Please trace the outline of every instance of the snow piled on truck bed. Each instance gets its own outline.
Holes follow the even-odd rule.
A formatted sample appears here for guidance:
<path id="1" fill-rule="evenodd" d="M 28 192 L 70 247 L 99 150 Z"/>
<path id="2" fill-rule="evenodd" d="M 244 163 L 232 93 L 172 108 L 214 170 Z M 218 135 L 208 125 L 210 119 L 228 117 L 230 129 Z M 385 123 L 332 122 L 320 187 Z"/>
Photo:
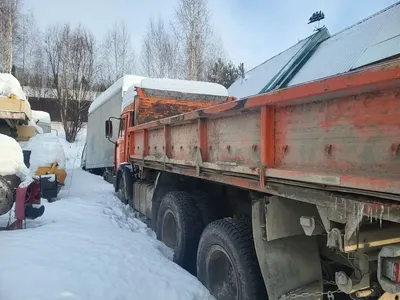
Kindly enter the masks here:
<path id="1" fill-rule="evenodd" d="M 45 203 L 46 211 L 42 217 L 33 221 L 27 221 L 27 229 L 1 233 L 0 262 L 0 294 L 2 300 L 38 299 L 43 300 L 71 299 L 90 300 L 145 300 L 149 299 L 200 300 L 213 299 L 203 285 L 193 276 L 171 261 L 172 252 L 155 238 L 155 233 L 145 225 L 131 209 L 123 205 L 113 194 L 113 187 L 98 176 L 77 169 L 69 172 L 65 187 L 60 192 L 60 200 L 53 203 Z M 3 215 L 0 219 L 0 227 L 7 223 L 7 217 Z"/>
<path id="2" fill-rule="evenodd" d="M 26 95 L 23 91 L 21 86 L 19 82 L 13 75 L 5 73 L 0 73 L 0 98 L 3 97 L 8 97 L 12 94 L 16 95 L 19 99 L 26 100 Z"/>

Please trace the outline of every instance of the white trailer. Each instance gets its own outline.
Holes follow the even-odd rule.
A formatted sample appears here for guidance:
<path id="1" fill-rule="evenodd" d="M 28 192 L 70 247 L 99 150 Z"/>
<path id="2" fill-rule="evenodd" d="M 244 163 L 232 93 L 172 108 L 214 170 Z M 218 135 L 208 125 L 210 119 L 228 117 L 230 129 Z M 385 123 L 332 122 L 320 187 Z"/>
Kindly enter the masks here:
<path id="1" fill-rule="evenodd" d="M 113 169 L 114 161 L 114 155 L 115 145 L 104 136 L 104 123 L 111 117 L 120 115 L 124 93 L 128 90 L 129 87 L 140 82 L 143 77 L 131 75 L 127 75 L 122 77 L 93 101 L 89 109 L 88 115 L 87 132 L 86 144 L 82 156 L 82 168 L 99 175 L 104 175 L 107 170 Z M 114 126 L 118 125 L 118 119 L 112 119 Z M 117 131 L 111 139 L 114 141 L 117 139 Z"/>

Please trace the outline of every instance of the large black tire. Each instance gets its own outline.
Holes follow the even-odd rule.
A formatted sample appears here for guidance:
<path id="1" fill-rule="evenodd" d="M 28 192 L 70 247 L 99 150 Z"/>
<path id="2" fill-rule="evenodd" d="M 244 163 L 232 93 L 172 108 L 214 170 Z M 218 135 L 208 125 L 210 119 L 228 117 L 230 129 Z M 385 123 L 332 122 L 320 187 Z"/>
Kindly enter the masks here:
<path id="1" fill-rule="evenodd" d="M 119 175 L 118 184 L 117 194 L 119 199 L 125 204 L 128 204 L 130 199 L 132 199 L 133 195 L 133 177 L 131 169 L 127 166 L 123 166 L 125 167 L 122 167 Z"/>
<path id="2" fill-rule="evenodd" d="M 174 191 L 166 194 L 162 199 L 158 214 L 156 226 L 157 238 L 169 247 L 173 249 L 174 253 L 173 261 L 181 266 L 194 275 L 196 274 L 196 257 L 198 244 L 202 229 L 203 229 L 200 212 L 193 198 L 186 192 Z"/>
<path id="3" fill-rule="evenodd" d="M 247 221 L 243 219 L 242 220 L 227 218 L 212 222 L 206 227 L 201 236 L 198 249 L 197 260 L 197 277 L 209 290 L 214 297 L 219 300 L 226 300 L 230 299 L 245 300 L 250 299 L 255 300 L 260 299 L 267 300 L 267 294 L 258 263 L 253 242 L 251 227 Z"/>
<path id="4" fill-rule="evenodd" d="M 17 188 L 20 183 L 20 182 L 19 178 L 15 175 L 5 176 L 1 176 L 0 174 L 0 215 L 2 215 L 7 213 L 11 210 L 15 200 L 14 192 L 15 188 Z"/>
<path id="5" fill-rule="evenodd" d="M 120 199 L 123 204 L 127 204 L 128 202 L 128 200 L 126 196 L 125 179 L 124 172 L 121 172 L 119 176 L 120 176 L 118 180 L 117 193 L 118 198 Z"/>

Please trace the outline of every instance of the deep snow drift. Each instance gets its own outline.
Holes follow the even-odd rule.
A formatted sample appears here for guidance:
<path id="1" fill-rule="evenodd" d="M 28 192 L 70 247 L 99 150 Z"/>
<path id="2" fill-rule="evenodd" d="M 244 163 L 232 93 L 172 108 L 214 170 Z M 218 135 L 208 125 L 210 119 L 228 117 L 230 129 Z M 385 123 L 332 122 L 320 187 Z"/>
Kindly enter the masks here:
<path id="1" fill-rule="evenodd" d="M 104 181 L 101 177 L 90 174 L 79 169 L 69 170 L 65 186 L 60 192 L 58 201 L 49 204 L 45 200 L 46 211 L 40 219 L 27 221 L 27 229 L 15 231 L 0 231 L 0 300 L 54 300 L 61 299 L 100 300 L 180 299 L 194 300 L 213 299 L 197 279 L 171 261 L 172 251 L 155 239 L 155 233 L 142 222 L 130 207 L 126 207 L 115 197 L 112 186 Z M 67 165 L 79 165 L 81 146 L 67 143 L 64 139 L 64 146 L 69 159 Z M 8 214 L 0 217 L 0 227 L 7 224 Z M 81 145 L 84 140 L 79 140 L 76 144 Z"/>
<path id="2" fill-rule="evenodd" d="M 51 125 L 53 130 L 52 134 L 59 136 L 59 140 L 62 145 L 64 149 L 65 159 L 65 168 L 70 169 L 79 168 L 80 166 L 82 153 L 86 140 L 86 127 L 82 128 L 80 132 L 78 133 L 76 141 L 74 143 L 70 143 L 65 140 L 65 135 L 63 127 L 60 122 L 52 122 Z"/>
<path id="3" fill-rule="evenodd" d="M 0 176 L 12 175 L 16 175 L 21 178 L 21 186 L 28 186 L 32 181 L 33 173 L 28 169 L 24 163 L 23 153 L 20 146 L 16 140 L 6 135 L 0 134 Z"/>
<path id="4" fill-rule="evenodd" d="M 44 134 L 39 134 L 30 138 L 29 141 L 20 143 L 23 150 L 31 150 L 30 163 L 30 168 L 34 173 L 40 167 L 49 167 L 55 162 L 58 164 L 59 168 L 65 168 L 65 157 L 63 143 L 64 139 L 62 139 L 51 133 Z"/>

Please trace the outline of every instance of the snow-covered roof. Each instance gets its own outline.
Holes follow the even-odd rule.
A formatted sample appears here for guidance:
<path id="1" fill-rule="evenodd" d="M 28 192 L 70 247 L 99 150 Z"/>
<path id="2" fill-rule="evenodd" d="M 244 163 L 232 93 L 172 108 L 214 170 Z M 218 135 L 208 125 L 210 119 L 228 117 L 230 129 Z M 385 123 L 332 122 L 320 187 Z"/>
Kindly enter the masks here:
<path id="1" fill-rule="evenodd" d="M 184 80 L 174 79 L 169 79 L 145 78 L 140 82 L 140 87 L 144 89 L 150 89 L 157 90 L 178 92 L 192 94 L 198 94 L 220 96 L 228 97 L 228 92 L 226 88 L 220 84 L 207 82 L 197 81 Z"/>
<path id="2" fill-rule="evenodd" d="M 309 38 L 307 38 L 299 42 L 290 48 L 269 59 L 261 64 L 251 69 L 245 73 L 244 79 L 240 77 L 229 87 L 229 95 L 239 98 L 247 97 L 253 95 L 260 93 L 269 81 L 273 79 L 274 77 L 289 61 L 302 47 L 306 43 Z"/>
<path id="3" fill-rule="evenodd" d="M 304 65 L 291 80 L 287 86 L 290 86 L 340 74 L 390 57 L 396 55 L 400 54 L 400 2 L 399 2 L 381 11 L 332 36 L 320 44 L 317 49 Z"/>
<path id="4" fill-rule="evenodd" d="M 20 84 L 18 80 L 11 74 L 5 73 L 0 73 L 0 97 L 8 97 L 13 94 L 19 98 L 19 99 L 26 100 L 26 96 L 22 89 Z"/>
<path id="5" fill-rule="evenodd" d="M 98 108 L 117 93 L 121 93 L 121 97 L 123 96 L 124 92 L 128 90 L 129 87 L 136 83 L 140 82 L 143 77 L 138 76 L 134 75 L 125 75 L 118 80 L 98 97 L 93 101 L 89 108 L 88 114 L 89 113 L 90 114 Z"/>
<path id="6" fill-rule="evenodd" d="M 42 111 L 31 110 L 32 115 L 31 116 L 34 121 L 37 122 L 47 123 L 51 123 L 51 121 L 50 114 L 46 112 Z"/>
<path id="7" fill-rule="evenodd" d="M 222 97 L 228 97 L 228 90 L 223 86 L 219 84 L 207 82 L 175 79 L 159 78 L 144 78 L 140 81 L 131 86 L 125 94 L 122 105 L 122 109 L 123 109 L 134 101 L 134 97 L 136 94 L 136 87 L 144 89 L 156 90 L 174 92 L 185 94 L 209 95 L 213 96 Z"/>
<path id="8" fill-rule="evenodd" d="M 245 79 L 239 78 L 228 89 L 231 96 L 242 98 L 280 88 L 290 86 L 340 74 L 396 55 L 400 54 L 400 2 L 399 2 L 379 12 L 334 35 L 330 36 L 325 28 L 319 31 L 286 50 L 245 73 Z M 278 76 L 283 78 L 279 85 L 272 84 Z M 325 34 L 316 39 L 321 32 Z"/>
<path id="9" fill-rule="evenodd" d="M 134 99 L 134 98 L 136 95 L 136 86 L 140 85 L 141 81 L 146 77 L 141 77 L 137 76 L 137 82 L 130 86 L 123 95 L 123 97 L 121 111 L 130 104 L 133 103 Z"/>

